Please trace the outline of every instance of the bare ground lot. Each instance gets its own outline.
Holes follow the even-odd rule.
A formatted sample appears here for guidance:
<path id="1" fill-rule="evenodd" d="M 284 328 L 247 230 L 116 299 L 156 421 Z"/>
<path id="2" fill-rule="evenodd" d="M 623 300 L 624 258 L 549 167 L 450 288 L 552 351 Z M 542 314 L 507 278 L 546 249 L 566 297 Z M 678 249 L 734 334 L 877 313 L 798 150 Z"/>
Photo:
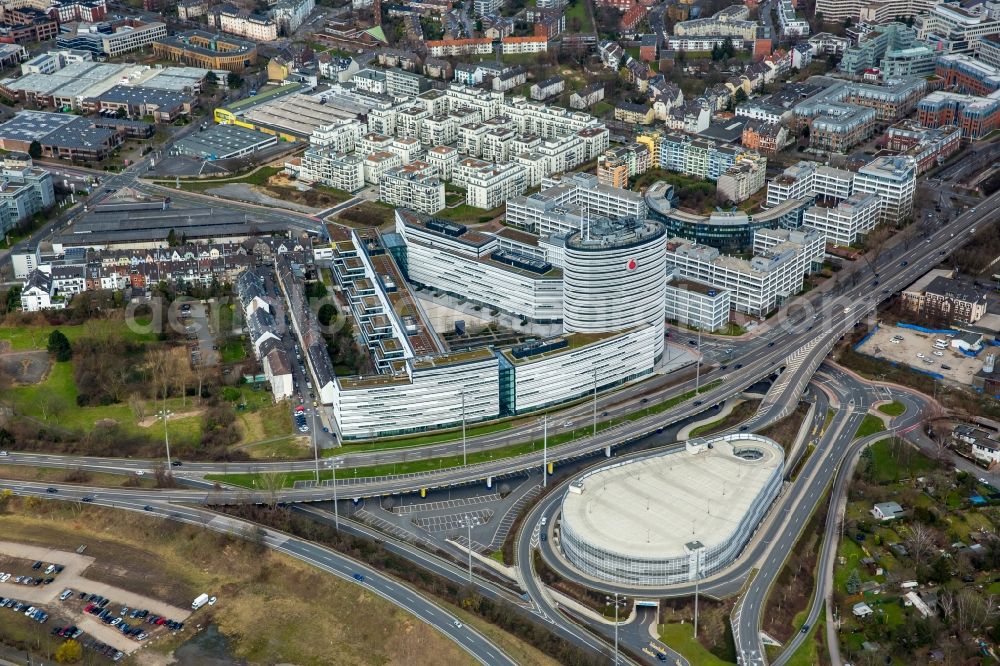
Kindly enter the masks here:
<path id="1" fill-rule="evenodd" d="M 14 352 L 0 353 L 0 372 L 10 377 L 18 384 L 34 384 L 40 382 L 46 375 L 51 365 L 48 353 L 44 351 L 31 351 L 27 352 Z"/>
<path id="2" fill-rule="evenodd" d="M 891 326 L 885 326 L 878 329 L 858 350 L 859 352 L 907 365 L 919 371 L 931 372 L 942 375 L 947 379 L 966 385 L 971 385 L 972 376 L 982 368 L 985 352 L 980 353 L 980 358 L 970 358 L 950 348 L 943 351 L 942 356 L 935 356 L 932 352 L 937 351 L 933 345 L 935 340 L 944 336 L 921 333 L 917 331 Z M 932 359 L 932 363 L 927 363 L 917 357 L 917 352 Z M 891 339 L 897 335 L 903 338 L 900 343 L 892 343 Z M 943 369 L 941 364 L 948 365 L 950 369 Z"/>

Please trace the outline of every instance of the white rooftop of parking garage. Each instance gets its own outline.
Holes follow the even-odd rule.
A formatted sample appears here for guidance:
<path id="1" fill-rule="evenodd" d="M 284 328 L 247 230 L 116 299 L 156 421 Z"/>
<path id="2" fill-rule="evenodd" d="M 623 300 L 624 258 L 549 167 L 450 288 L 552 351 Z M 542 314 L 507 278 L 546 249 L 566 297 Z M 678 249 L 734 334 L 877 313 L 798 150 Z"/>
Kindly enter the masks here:
<path id="1" fill-rule="evenodd" d="M 563 502 L 562 521 L 568 523 L 577 538 L 605 550 L 639 558 L 666 558 L 684 555 L 687 542 L 699 541 L 709 549 L 728 540 L 773 473 L 783 462 L 781 448 L 753 435 L 727 442 L 722 438 L 710 439 L 711 449 L 704 445 L 696 455 L 683 450 L 604 468 L 582 479 L 583 493 L 568 492 Z M 739 457 L 734 452 L 748 448 L 759 451 L 762 455 L 753 461 Z"/>

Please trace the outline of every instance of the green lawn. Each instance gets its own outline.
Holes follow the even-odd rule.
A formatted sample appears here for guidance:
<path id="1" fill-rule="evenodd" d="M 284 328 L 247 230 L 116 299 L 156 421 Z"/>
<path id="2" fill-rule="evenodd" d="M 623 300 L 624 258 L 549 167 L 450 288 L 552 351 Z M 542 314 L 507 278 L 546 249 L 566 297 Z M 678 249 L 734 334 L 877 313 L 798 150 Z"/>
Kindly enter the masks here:
<path id="1" fill-rule="evenodd" d="M 406 474 L 458 467 L 462 466 L 464 458 L 461 455 L 353 468 L 342 468 L 337 471 L 337 478 L 360 477 L 373 477 L 397 474 Z M 468 464 L 486 462 L 490 460 L 527 454 L 542 449 L 542 444 L 539 440 L 528 443 L 520 444 L 484 452 L 472 452 L 468 454 Z M 259 474 L 210 474 L 205 476 L 206 480 L 217 481 L 248 488 L 262 487 Z M 297 480 L 310 480 L 315 478 L 315 472 L 296 472 L 284 474 L 284 485 L 289 488 Z M 321 480 L 332 479 L 331 470 L 321 470 L 320 475 Z"/>
<path id="2" fill-rule="evenodd" d="M 12 388 L 4 392 L 4 400 L 10 403 L 18 413 L 43 421 L 49 421 L 65 429 L 89 432 L 99 420 L 112 420 L 131 431 L 147 433 L 157 437 L 163 437 L 163 426 L 161 421 L 145 429 L 136 424 L 130 407 L 126 404 L 116 404 L 101 406 L 78 407 L 76 402 L 77 392 L 74 380 L 72 362 L 54 363 L 47 378 L 39 384 Z M 197 416 L 171 419 L 169 423 L 170 436 L 177 441 L 192 441 L 201 435 L 201 419 Z M 195 408 L 194 400 L 188 399 L 185 406 L 179 398 L 167 400 L 167 408 L 177 413 Z M 163 406 L 161 402 L 147 401 L 146 414 L 153 414 Z M 49 396 L 55 396 L 59 400 L 54 400 Z"/>
<path id="3" fill-rule="evenodd" d="M 820 618 L 809 632 L 809 637 L 791 656 L 786 663 L 790 666 L 814 666 L 820 662 L 818 651 L 819 645 L 816 639 L 818 634 L 821 638 L 821 642 L 825 631 L 825 611 L 821 611 Z"/>
<path id="4" fill-rule="evenodd" d="M 221 363 L 231 363 L 243 360 L 247 357 L 245 342 L 240 338 L 231 338 L 220 346 Z"/>
<path id="5" fill-rule="evenodd" d="M 10 342 L 10 351 L 23 351 L 45 349 L 48 343 L 48 338 L 52 331 L 57 329 L 61 331 L 71 343 L 81 338 L 104 335 L 111 333 L 121 334 L 126 342 L 148 342 L 157 340 L 157 333 L 137 330 L 149 325 L 149 318 L 138 317 L 135 321 L 136 326 L 130 327 L 125 321 L 114 319 L 95 319 L 81 325 L 64 325 L 60 326 L 40 325 L 16 326 L 0 326 L 0 341 Z"/>
<path id="6" fill-rule="evenodd" d="M 239 183 L 253 185 L 263 185 L 267 183 L 270 177 L 280 172 L 283 168 L 264 166 L 246 175 L 223 179 L 189 180 L 153 181 L 157 184 L 166 187 L 174 187 L 179 183 L 182 190 L 194 192 L 203 192 L 209 189 L 222 186 L 228 184 Z"/>
<path id="7" fill-rule="evenodd" d="M 594 28 L 590 14 L 587 7 L 588 0 L 577 0 L 575 4 L 566 7 L 565 15 L 567 32 L 572 32 L 573 28 L 571 26 L 574 18 L 579 19 L 580 23 L 579 33 L 588 33 L 593 32 Z"/>
<path id="8" fill-rule="evenodd" d="M 897 401 L 881 405 L 876 409 L 885 414 L 894 417 L 902 415 L 905 411 L 905 406 L 901 403 Z"/>
<path id="9" fill-rule="evenodd" d="M 937 464 L 906 443 L 896 440 L 886 439 L 872 445 L 869 449 L 874 478 L 883 483 L 892 481 L 899 478 L 901 472 L 911 476 L 934 470 Z"/>
<path id="10" fill-rule="evenodd" d="M 855 435 L 854 439 L 860 439 L 886 430 L 885 426 L 883 422 L 880 418 L 870 414 L 866 414 Z"/>
<path id="11" fill-rule="evenodd" d="M 505 207 L 505 203 L 491 210 L 488 210 L 475 207 L 463 203 L 453 208 L 445 208 L 435 214 L 435 217 L 461 223 L 482 223 L 487 222 L 503 214 Z"/>
<path id="12" fill-rule="evenodd" d="M 661 624 L 658 628 L 661 641 L 687 659 L 692 665 L 703 666 L 729 666 L 730 662 L 720 659 L 699 643 L 693 636 L 693 628 L 691 624 Z"/>
<path id="13" fill-rule="evenodd" d="M 462 436 L 461 430 L 451 430 L 436 432 L 420 436 L 386 440 L 357 442 L 344 441 L 345 447 L 351 447 L 371 449 L 391 449 L 439 443 L 460 440 Z M 509 421 L 483 424 L 476 426 L 466 426 L 466 438 L 490 434 L 510 429 L 515 424 Z M 332 451 L 326 451 L 331 455 L 340 455 Z"/>
<path id="14" fill-rule="evenodd" d="M 614 106 L 610 103 L 602 100 L 602 101 L 595 103 L 591 109 L 592 115 L 599 118 L 611 113 L 614 109 Z"/>

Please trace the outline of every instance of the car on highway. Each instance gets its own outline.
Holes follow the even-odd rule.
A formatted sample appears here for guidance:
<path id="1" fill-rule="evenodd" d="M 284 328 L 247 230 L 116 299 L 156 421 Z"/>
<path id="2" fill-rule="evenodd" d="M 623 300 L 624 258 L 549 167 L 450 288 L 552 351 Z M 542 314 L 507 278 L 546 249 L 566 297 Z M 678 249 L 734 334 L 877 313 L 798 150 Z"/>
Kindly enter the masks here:
<path id="1" fill-rule="evenodd" d="M 58 492 L 58 490 L 56 488 L 52 487 L 48 487 L 46 490 L 47 493 L 53 494 Z"/>
<path id="2" fill-rule="evenodd" d="M 85 496 L 82 498 L 82 502 L 86 502 L 88 503 L 93 502 L 94 498 L 91 496 Z"/>
<path id="3" fill-rule="evenodd" d="M 0 456 L 8 456 L 8 451 L 4 450 L 0 450 Z"/>
<path id="4" fill-rule="evenodd" d="M 146 505 L 142 508 L 146 511 L 150 511 L 150 512 L 154 510 L 152 506 L 148 505 Z"/>
<path id="5" fill-rule="evenodd" d="M 354 573 L 353 576 L 354 579 L 360 582 L 364 582 L 365 578 L 362 574 L 358 573 Z"/>
<path id="6" fill-rule="evenodd" d="M 455 619 L 452 624 L 457 628 L 461 629 L 463 626 L 461 622 L 457 619 Z"/>

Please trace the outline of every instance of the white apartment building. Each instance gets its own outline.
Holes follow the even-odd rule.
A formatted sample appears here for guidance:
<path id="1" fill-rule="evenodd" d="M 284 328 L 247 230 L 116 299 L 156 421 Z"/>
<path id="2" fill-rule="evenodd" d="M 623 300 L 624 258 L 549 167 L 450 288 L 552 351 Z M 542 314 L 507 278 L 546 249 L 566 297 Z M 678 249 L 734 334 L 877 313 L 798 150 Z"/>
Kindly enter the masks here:
<path id="1" fill-rule="evenodd" d="M 439 178 L 446 181 L 452 180 L 454 170 L 459 158 L 458 151 L 454 148 L 450 146 L 438 145 L 428 150 L 426 154 L 426 160 L 435 170 Z"/>
<path id="2" fill-rule="evenodd" d="M 379 94 L 386 94 L 386 77 L 385 72 L 369 68 L 365 68 L 360 70 L 354 74 L 351 80 L 357 90 Z"/>
<path id="3" fill-rule="evenodd" d="M 281 31 L 288 36 L 295 32 L 302 24 L 315 7 L 315 0 L 278 0 L 272 7 L 272 16 Z"/>
<path id="4" fill-rule="evenodd" d="M 824 251 L 823 235 L 813 230 L 790 231 L 786 230 L 755 231 L 754 238 L 755 256 L 749 260 L 721 254 L 718 249 L 677 238 L 668 241 L 666 259 L 676 277 L 693 280 L 730 291 L 732 307 L 736 310 L 762 319 L 788 298 L 800 292 L 804 278 L 822 258 Z"/>
<path id="5" fill-rule="evenodd" d="M 916 185 L 916 164 L 912 157 L 901 156 L 885 156 L 876 159 L 858 170 L 854 183 L 854 191 L 874 194 L 880 201 L 880 222 L 900 223 L 911 215 Z"/>
<path id="6" fill-rule="evenodd" d="M 402 165 L 402 161 L 398 153 L 386 151 L 380 151 L 371 154 L 364 158 L 364 178 L 367 183 L 378 185 L 386 172 L 391 169 Z"/>
<path id="7" fill-rule="evenodd" d="M 317 128 L 310 137 L 310 146 L 316 148 L 328 148 L 335 152 L 346 153 L 353 152 L 359 147 L 359 142 L 366 131 L 366 127 L 358 121 L 353 119 L 344 119 L 334 123 Z"/>
<path id="8" fill-rule="evenodd" d="M 218 26 L 221 31 L 256 41 L 275 41 L 278 36 L 278 25 L 272 19 L 258 15 L 247 15 L 238 11 L 223 10 L 218 13 Z"/>
<path id="9" fill-rule="evenodd" d="M 562 271 L 543 260 L 500 247 L 496 236 L 469 230 L 464 226 L 437 220 L 423 221 L 396 211 L 396 230 L 406 241 L 409 280 L 465 299 L 483 307 L 496 308 L 511 315 L 537 322 L 557 322 L 561 320 L 563 295 Z"/>
<path id="10" fill-rule="evenodd" d="M 717 183 L 717 195 L 720 201 L 727 201 L 738 203 L 746 200 L 763 187 L 765 183 L 767 159 L 756 153 L 746 152 L 737 156 L 733 165 L 719 176 Z"/>
<path id="11" fill-rule="evenodd" d="M 504 104 L 504 94 L 456 84 L 452 84 L 445 91 L 448 101 L 450 111 L 455 111 L 465 107 L 475 109 L 481 112 L 482 121 L 488 120 L 498 115 Z"/>
<path id="12" fill-rule="evenodd" d="M 706 331 L 714 331 L 724 328 L 729 321 L 731 306 L 731 293 L 726 289 L 687 279 L 676 279 L 667 282 L 665 300 L 665 319 L 685 326 L 698 327 Z"/>
<path id="13" fill-rule="evenodd" d="M 385 203 L 395 206 L 411 209 L 429 215 L 433 215 L 445 207 L 445 184 L 438 178 L 435 168 L 426 162 L 415 161 L 405 165 L 392 168 L 383 174 L 379 182 L 379 199 Z"/>
<path id="14" fill-rule="evenodd" d="M 854 245 L 859 235 L 866 234 L 878 224 L 880 207 L 878 198 L 872 194 L 857 192 L 833 207 L 816 205 L 805 210 L 803 217 L 803 225 L 821 232 L 829 243 L 845 246 Z"/>
<path id="15" fill-rule="evenodd" d="M 423 157 L 423 149 L 421 144 L 417 138 L 398 138 L 393 140 L 386 150 L 399 155 L 402 164 L 407 164 Z"/>
<path id="16" fill-rule="evenodd" d="M 302 155 L 299 178 L 306 182 L 319 183 L 349 192 L 355 192 L 363 188 L 365 183 L 365 159 L 355 153 L 347 154 L 327 148 L 310 148 Z"/>
<path id="17" fill-rule="evenodd" d="M 810 32 L 810 26 L 806 19 L 797 17 L 795 4 L 790 0 L 778 0 L 777 5 L 778 22 L 782 35 L 789 37 L 796 37 L 807 36 Z"/>
<path id="18" fill-rule="evenodd" d="M 377 152 L 388 151 L 393 142 L 393 138 L 387 135 L 374 132 L 369 132 L 361 137 L 358 141 L 356 151 L 363 156 L 367 156 Z"/>
<path id="19" fill-rule="evenodd" d="M 553 105 L 549 105 L 519 97 L 513 97 L 502 108 L 502 113 L 512 119 L 519 134 L 533 134 L 545 139 L 568 135 L 592 127 L 604 127 L 601 122 L 588 113 L 572 111 Z"/>
<path id="20" fill-rule="evenodd" d="M 395 135 L 401 137 L 419 139 L 421 132 L 424 120 L 430 117 L 431 113 L 426 107 L 419 105 L 412 105 L 405 108 L 398 110 L 396 116 L 396 128 Z"/>
<path id="21" fill-rule="evenodd" d="M 805 161 L 801 161 L 785 169 L 783 173 L 768 183 L 766 206 L 771 208 L 788 199 L 814 196 L 821 199 L 844 200 L 854 191 L 855 174 L 849 171 Z"/>
<path id="22" fill-rule="evenodd" d="M 511 147 L 516 134 L 513 129 L 501 128 L 496 128 L 485 132 L 482 136 L 481 150 L 480 157 L 485 160 L 499 163 L 509 161 L 511 152 Z"/>
<path id="23" fill-rule="evenodd" d="M 656 363 L 654 352 L 657 335 L 662 341 L 662 330 L 649 325 L 642 325 L 627 331 L 597 336 L 590 334 L 566 334 L 521 345 L 499 352 L 501 411 L 505 414 L 521 414 L 590 395 L 596 390 L 605 390 L 643 377 L 651 373 Z"/>
<path id="24" fill-rule="evenodd" d="M 466 203 L 470 206 L 488 210 L 498 207 L 509 199 L 523 194 L 526 188 L 526 178 L 524 166 L 514 163 L 507 163 L 486 166 L 469 174 L 465 183 L 467 190 Z"/>
<path id="25" fill-rule="evenodd" d="M 434 146 L 448 145 L 454 143 L 458 137 L 458 124 L 454 116 L 440 114 L 442 115 L 434 115 L 424 118 L 420 126 L 419 140 L 423 145 Z"/>

